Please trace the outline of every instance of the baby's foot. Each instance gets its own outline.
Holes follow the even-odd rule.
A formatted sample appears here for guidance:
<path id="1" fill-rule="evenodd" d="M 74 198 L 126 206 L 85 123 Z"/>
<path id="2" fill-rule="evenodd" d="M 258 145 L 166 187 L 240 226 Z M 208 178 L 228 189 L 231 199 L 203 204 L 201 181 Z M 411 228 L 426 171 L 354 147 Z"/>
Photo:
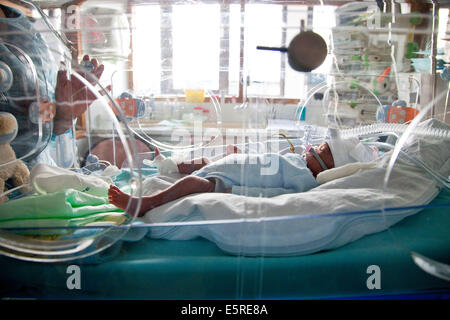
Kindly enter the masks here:
<path id="1" fill-rule="evenodd" d="M 238 153 L 242 153 L 242 151 L 237 147 L 233 145 L 228 145 L 226 148 L 226 154 L 228 155 Z"/>
<path id="2" fill-rule="evenodd" d="M 123 192 L 117 187 L 113 185 L 111 185 L 108 191 L 108 199 L 110 203 L 125 211 L 127 211 L 127 213 L 134 214 L 135 212 L 136 207 L 136 203 L 135 199 L 131 199 L 131 197 L 131 196 Z M 128 205 L 130 201 L 131 200 L 131 202 L 129 206 Z M 128 211 L 127 209 L 128 206 Z"/>
<path id="3" fill-rule="evenodd" d="M 125 211 L 131 215 L 136 215 L 139 217 L 143 216 L 149 211 L 157 206 L 157 201 L 151 196 L 142 197 L 139 212 L 136 212 L 139 203 L 139 199 L 131 196 L 123 192 L 117 187 L 111 184 L 108 193 L 108 199 L 110 203 Z"/>

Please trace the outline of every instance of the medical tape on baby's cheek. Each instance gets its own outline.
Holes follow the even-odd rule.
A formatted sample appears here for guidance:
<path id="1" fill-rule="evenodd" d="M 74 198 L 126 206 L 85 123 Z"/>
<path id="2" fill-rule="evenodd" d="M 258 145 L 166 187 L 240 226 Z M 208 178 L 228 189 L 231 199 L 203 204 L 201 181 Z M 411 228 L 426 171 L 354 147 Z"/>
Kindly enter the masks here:
<path id="1" fill-rule="evenodd" d="M 311 153 L 314 157 L 319 163 L 323 170 L 328 170 L 328 168 L 320 157 L 315 151 L 314 148 L 309 148 L 307 152 Z"/>

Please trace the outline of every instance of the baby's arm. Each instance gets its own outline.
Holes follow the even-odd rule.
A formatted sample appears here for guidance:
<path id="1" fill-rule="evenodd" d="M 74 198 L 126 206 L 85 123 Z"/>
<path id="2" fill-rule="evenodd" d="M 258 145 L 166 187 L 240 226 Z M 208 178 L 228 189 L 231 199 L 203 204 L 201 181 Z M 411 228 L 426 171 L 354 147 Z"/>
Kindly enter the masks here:
<path id="1" fill-rule="evenodd" d="M 227 150 L 226 154 L 221 155 L 210 160 L 210 159 L 203 157 L 177 163 L 172 159 L 168 160 L 163 156 L 158 148 L 155 149 L 154 161 L 149 165 L 155 165 L 159 167 L 161 173 L 167 173 L 161 166 L 157 164 L 157 161 L 171 161 L 170 167 L 177 167 L 179 173 L 184 174 L 190 174 L 202 168 L 206 165 L 217 160 L 233 153 L 241 153 L 240 149 L 234 146 L 230 145 L 227 146 Z M 145 162 L 148 160 L 144 160 L 144 164 Z"/>
<path id="2" fill-rule="evenodd" d="M 243 152 L 237 147 L 233 145 L 228 145 L 226 148 L 226 153 L 218 156 L 213 157 L 212 159 L 204 158 L 205 157 L 195 159 L 188 162 L 185 162 L 177 164 L 180 173 L 189 174 L 193 173 L 195 171 L 199 170 L 209 163 L 216 161 L 222 158 L 231 154 L 239 153 Z"/>
<path id="3" fill-rule="evenodd" d="M 190 174 L 202 168 L 210 162 L 207 158 L 197 158 L 199 159 L 194 159 L 187 162 L 186 161 L 179 163 L 177 163 L 177 168 L 178 166 L 179 173 L 186 174 Z"/>

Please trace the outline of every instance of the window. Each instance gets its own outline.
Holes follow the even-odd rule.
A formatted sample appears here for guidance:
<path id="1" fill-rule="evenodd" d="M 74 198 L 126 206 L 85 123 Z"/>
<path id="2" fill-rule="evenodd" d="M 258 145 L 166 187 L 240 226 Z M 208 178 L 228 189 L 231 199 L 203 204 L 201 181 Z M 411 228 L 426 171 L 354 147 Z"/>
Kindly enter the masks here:
<path id="1" fill-rule="evenodd" d="M 160 87 L 162 67 L 161 62 L 161 52 L 160 48 L 161 38 L 161 31 L 160 33 L 161 22 L 160 5 L 152 5 L 150 6 L 140 6 L 138 10 L 135 10 L 135 15 L 133 35 L 134 35 L 133 44 L 133 63 L 134 89 L 136 94 L 141 95 L 160 94 Z"/>
<path id="2" fill-rule="evenodd" d="M 221 38 L 220 33 L 220 5 L 216 4 L 210 5 L 198 4 L 200 5 L 179 5 L 173 6 L 172 17 L 173 80 L 174 89 L 194 88 L 198 87 L 216 91 L 219 90 L 219 65 L 220 43 Z"/>
<path id="3" fill-rule="evenodd" d="M 283 30 L 282 26 L 283 20 L 283 6 L 280 5 L 272 6 L 261 4 L 250 5 L 245 6 L 245 44 L 244 69 L 248 73 L 247 94 L 250 96 L 262 94 L 266 96 L 280 96 L 280 86 L 281 60 L 285 58 L 283 53 L 272 51 L 264 51 L 255 49 L 259 45 L 273 47 L 277 47 L 284 46 L 282 39 Z"/>
<path id="4" fill-rule="evenodd" d="M 227 97 L 262 96 L 274 98 L 297 99 L 304 98 L 307 91 L 318 82 L 325 80 L 321 73 L 325 73 L 329 67 L 329 60 L 311 74 L 298 73 L 289 67 L 286 54 L 274 51 L 256 50 L 257 45 L 277 47 L 288 46 L 290 41 L 300 30 L 301 21 L 305 22 L 305 27 L 312 29 L 322 35 L 328 43 L 329 39 L 328 33 L 334 22 L 334 6 L 310 7 L 303 5 L 245 4 L 174 4 L 170 5 L 156 4 L 146 4 L 134 9 L 133 45 L 133 80 L 135 92 L 139 94 L 174 95 L 182 95 L 185 88 L 204 88 L 216 95 L 224 93 Z"/>

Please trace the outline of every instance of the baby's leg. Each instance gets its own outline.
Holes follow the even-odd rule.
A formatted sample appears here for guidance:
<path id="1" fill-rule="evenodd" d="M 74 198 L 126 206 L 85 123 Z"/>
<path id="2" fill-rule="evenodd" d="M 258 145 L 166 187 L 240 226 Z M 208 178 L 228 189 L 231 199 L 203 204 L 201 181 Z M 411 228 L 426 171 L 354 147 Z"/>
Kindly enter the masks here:
<path id="1" fill-rule="evenodd" d="M 147 211 L 190 194 L 199 193 L 213 192 L 215 188 L 215 182 L 210 180 L 195 176 L 188 176 L 180 180 L 170 187 L 154 195 L 142 197 L 141 206 L 138 213 L 138 217 L 143 216 Z M 123 192 L 115 186 L 111 185 L 108 194 L 109 202 L 115 205 L 125 211 L 129 202 L 131 203 L 127 212 L 131 214 L 135 213 L 138 202 L 138 198 L 133 197 Z"/>

